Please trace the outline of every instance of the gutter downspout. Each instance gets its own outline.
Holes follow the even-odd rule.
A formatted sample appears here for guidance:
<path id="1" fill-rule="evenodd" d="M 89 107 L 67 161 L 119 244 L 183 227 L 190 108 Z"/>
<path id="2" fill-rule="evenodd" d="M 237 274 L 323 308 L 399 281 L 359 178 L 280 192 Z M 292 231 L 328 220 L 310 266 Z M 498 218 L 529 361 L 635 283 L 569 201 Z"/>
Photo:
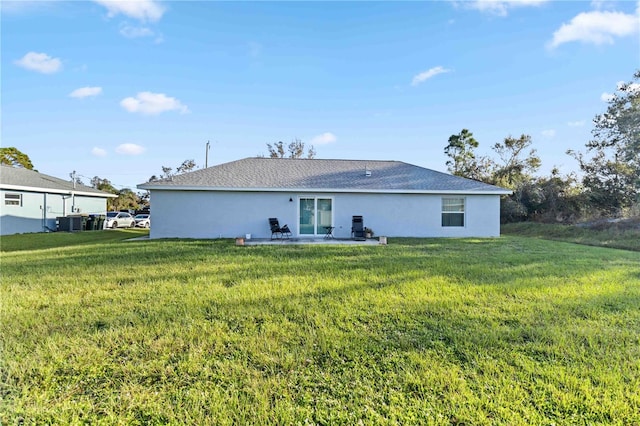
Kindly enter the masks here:
<path id="1" fill-rule="evenodd" d="M 66 204 L 66 200 L 73 197 L 72 193 L 68 194 L 70 195 L 62 195 L 63 207 L 63 212 L 62 216 L 65 217 L 67 216 Z M 72 207 L 73 209 L 73 206 Z"/>
<path id="2" fill-rule="evenodd" d="M 45 232 L 47 231 L 47 195 L 46 191 L 43 195 L 43 211 L 42 216 L 43 214 L 42 225 L 42 231 Z"/>

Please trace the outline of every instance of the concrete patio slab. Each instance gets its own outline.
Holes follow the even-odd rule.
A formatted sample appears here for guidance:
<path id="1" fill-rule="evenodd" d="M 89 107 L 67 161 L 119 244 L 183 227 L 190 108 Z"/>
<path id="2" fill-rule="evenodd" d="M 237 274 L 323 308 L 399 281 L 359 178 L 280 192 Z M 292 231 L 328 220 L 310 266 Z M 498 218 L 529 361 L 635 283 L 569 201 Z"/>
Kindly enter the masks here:
<path id="1" fill-rule="evenodd" d="M 242 244 L 237 241 L 236 245 L 254 246 L 263 245 L 381 245 L 382 243 L 377 239 L 368 239 L 363 241 L 359 241 L 351 239 L 341 239 L 333 238 L 329 239 L 323 238 L 307 238 L 291 237 L 293 238 L 273 239 L 244 239 L 244 243 Z"/>

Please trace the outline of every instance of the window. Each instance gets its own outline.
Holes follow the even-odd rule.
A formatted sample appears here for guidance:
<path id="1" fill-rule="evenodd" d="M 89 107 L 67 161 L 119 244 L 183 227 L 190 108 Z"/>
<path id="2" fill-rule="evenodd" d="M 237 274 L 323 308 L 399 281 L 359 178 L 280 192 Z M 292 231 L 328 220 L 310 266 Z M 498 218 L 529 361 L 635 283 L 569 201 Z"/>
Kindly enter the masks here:
<path id="1" fill-rule="evenodd" d="M 442 227 L 464 227 L 465 205 L 465 198 L 442 198 Z"/>
<path id="2" fill-rule="evenodd" d="M 22 194 L 14 193 L 5 193 L 4 200 L 5 198 L 5 205 L 9 205 L 20 206 L 22 205 Z"/>

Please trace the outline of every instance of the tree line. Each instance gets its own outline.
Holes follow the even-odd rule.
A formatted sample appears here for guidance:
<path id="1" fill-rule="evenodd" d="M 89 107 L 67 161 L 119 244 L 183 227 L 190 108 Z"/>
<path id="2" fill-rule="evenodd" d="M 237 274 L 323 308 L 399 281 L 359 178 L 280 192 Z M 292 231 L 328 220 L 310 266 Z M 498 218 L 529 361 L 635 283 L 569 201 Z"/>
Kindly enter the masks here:
<path id="1" fill-rule="evenodd" d="M 578 161 L 582 175 L 580 179 L 574 174 L 563 175 L 555 167 L 548 176 L 537 176 L 541 161 L 532 145 L 531 136 L 523 134 L 518 139 L 510 136 L 492 146 L 495 157 L 477 155 L 479 143 L 467 128 L 450 137 L 444 151 L 448 159 L 446 163 L 449 172 L 455 175 L 511 189 L 513 194 L 502 199 L 501 218 L 503 222 L 534 220 L 550 222 L 573 222 L 584 219 L 602 217 L 615 217 L 640 213 L 640 69 L 629 83 L 620 83 L 615 94 L 609 100 L 606 112 L 596 115 L 593 122 L 592 138 L 585 144 L 585 152 L 570 150 L 566 153 Z"/>

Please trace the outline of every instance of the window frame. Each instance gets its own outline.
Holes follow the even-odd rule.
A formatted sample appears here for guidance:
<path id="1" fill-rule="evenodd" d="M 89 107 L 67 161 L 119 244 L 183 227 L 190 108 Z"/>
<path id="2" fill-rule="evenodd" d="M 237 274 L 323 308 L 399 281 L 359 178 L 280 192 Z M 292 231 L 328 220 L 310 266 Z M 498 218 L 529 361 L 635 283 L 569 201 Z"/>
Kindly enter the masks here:
<path id="1" fill-rule="evenodd" d="M 447 228 L 452 227 L 462 228 L 466 227 L 466 197 L 448 196 L 441 198 L 441 227 Z M 458 206 L 462 207 L 458 210 L 452 210 L 451 208 L 459 207 Z M 457 220 L 454 218 L 459 218 L 462 220 Z"/>
<path id="2" fill-rule="evenodd" d="M 334 222 L 335 206 L 335 201 L 333 196 L 309 195 L 302 195 L 297 197 L 297 229 L 298 235 L 302 236 L 313 237 L 324 236 L 326 232 L 322 230 L 318 227 L 329 226 L 333 226 Z M 313 212 L 314 222 L 313 227 L 314 233 L 302 233 L 301 214 L 302 210 L 300 204 L 301 200 L 313 200 Z M 330 225 L 319 225 L 319 211 L 318 206 L 320 200 L 329 200 L 331 209 L 330 220 Z"/>
<path id="3" fill-rule="evenodd" d="M 23 194 L 21 193 L 5 192 L 4 195 L 4 205 L 7 206 L 15 206 L 22 207 L 23 203 Z"/>

